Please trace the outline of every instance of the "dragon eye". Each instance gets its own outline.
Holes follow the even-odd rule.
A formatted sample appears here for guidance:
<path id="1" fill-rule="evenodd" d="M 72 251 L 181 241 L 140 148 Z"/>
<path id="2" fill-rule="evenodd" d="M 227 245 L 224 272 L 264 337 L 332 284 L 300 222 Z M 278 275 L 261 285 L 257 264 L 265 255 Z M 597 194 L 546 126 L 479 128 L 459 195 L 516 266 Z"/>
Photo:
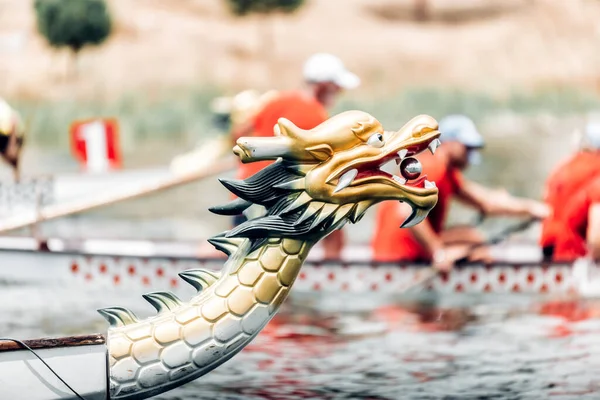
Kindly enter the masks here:
<path id="1" fill-rule="evenodd" d="M 384 142 L 383 135 L 380 133 L 376 133 L 372 135 L 371 135 L 367 141 L 367 144 L 374 147 L 379 147 L 377 148 L 383 147 L 385 143 Z"/>

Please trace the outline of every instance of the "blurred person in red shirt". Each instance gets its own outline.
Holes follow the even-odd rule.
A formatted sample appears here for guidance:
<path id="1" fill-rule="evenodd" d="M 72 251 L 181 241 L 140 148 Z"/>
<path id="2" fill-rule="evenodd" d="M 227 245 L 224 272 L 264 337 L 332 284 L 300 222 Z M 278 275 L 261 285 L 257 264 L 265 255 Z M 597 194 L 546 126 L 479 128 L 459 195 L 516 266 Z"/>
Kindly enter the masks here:
<path id="1" fill-rule="evenodd" d="M 596 176 L 592 181 L 584 183 L 574 195 L 570 194 L 567 202 L 562 205 L 562 218 L 563 228 L 556 237 L 555 246 L 555 252 L 552 258 L 556 261 L 573 261 L 582 257 L 588 257 L 594 260 L 600 260 L 600 176 Z"/>
<path id="2" fill-rule="evenodd" d="M 569 232 L 569 228 L 565 219 L 566 203 L 570 202 L 572 195 L 596 177 L 600 176 L 600 123 L 588 123 L 583 134 L 579 150 L 558 165 L 550 175 L 546 183 L 544 200 L 553 210 L 552 215 L 543 221 L 540 239 L 540 245 L 543 249 L 544 257 L 549 260 L 554 258 L 555 247 L 559 236 Z"/>
<path id="3" fill-rule="evenodd" d="M 269 137 L 274 135 L 274 127 L 280 118 L 286 118 L 300 128 L 306 130 L 312 129 L 324 122 L 329 118 L 327 109 L 333 107 L 338 96 L 342 91 L 356 88 L 361 84 L 358 76 L 347 70 L 342 61 L 336 56 L 325 53 L 318 53 L 311 56 L 305 63 L 303 69 L 303 75 L 304 85 L 298 90 L 280 92 L 269 101 L 248 121 L 232 131 L 233 141 L 245 136 Z M 344 244 L 344 238 L 342 230 L 336 230 L 326 237 L 323 241 L 326 259 L 335 259 L 339 257 Z M 236 179 L 245 179 L 256 173 L 271 163 L 270 161 L 263 161 L 246 164 L 240 163 Z M 244 214 L 234 217 L 234 224 L 238 225 L 246 220 Z"/>
<path id="4" fill-rule="evenodd" d="M 383 202 L 377 210 L 375 234 L 372 241 L 373 259 L 380 262 L 431 262 L 436 269 L 449 270 L 457 260 L 468 256 L 471 245 L 483 243 L 483 235 L 473 227 L 459 227 L 444 229 L 445 222 L 450 200 L 455 197 L 468 205 L 478 209 L 485 215 L 497 215 L 532 216 L 544 219 L 549 213 L 548 206 L 538 201 L 513 197 L 504 190 L 489 189 L 465 178 L 462 173 L 469 165 L 479 163 L 480 155 L 479 150 L 484 147 L 484 141 L 472 120 L 462 115 L 453 115 L 443 118 L 439 123 L 441 145 L 435 150 L 435 157 L 428 151 L 417 156 L 422 165 L 422 176 L 426 175 L 428 180 L 435 183 L 439 189 L 438 202 L 422 222 L 410 228 L 398 229 L 410 214 L 410 207 L 398 202 L 390 201 Z M 470 259 L 489 260 L 488 250 L 483 247 L 479 253 L 473 252 Z"/>

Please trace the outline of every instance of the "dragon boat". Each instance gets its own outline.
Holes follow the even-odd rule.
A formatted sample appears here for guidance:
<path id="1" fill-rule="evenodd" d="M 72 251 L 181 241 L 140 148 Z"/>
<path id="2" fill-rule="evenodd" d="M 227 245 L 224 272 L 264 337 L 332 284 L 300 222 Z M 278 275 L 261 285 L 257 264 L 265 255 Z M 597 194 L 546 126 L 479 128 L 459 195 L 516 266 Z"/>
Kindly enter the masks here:
<path id="1" fill-rule="evenodd" d="M 9 220 L 17 223 L 32 219 L 40 213 L 47 219 L 48 212 L 54 218 L 73 213 L 75 208 L 87 210 L 133 198 L 147 196 L 157 192 L 204 179 L 213 175 L 233 170 L 236 164 L 232 157 L 223 157 L 228 145 L 225 137 L 219 137 L 204 143 L 193 150 L 175 157 L 169 165 L 146 168 L 114 170 L 103 172 L 79 172 L 26 176 L 21 176 L 17 182 L 12 179 L 0 179 L 0 220 Z M 0 222 L 0 231 L 6 231 L 5 226 Z M 108 187 L 113 189 L 106 191 Z M 56 211 L 60 214 L 55 216 Z"/>
<path id="2" fill-rule="evenodd" d="M 374 117 L 361 111 L 349 111 L 333 117 L 310 131 L 301 130 L 287 120 L 281 119 L 274 129 L 275 136 L 270 138 L 240 138 L 233 152 L 244 162 L 275 160 L 272 164 L 244 181 L 221 179 L 224 186 L 239 197 L 235 201 L 210 210 L 221 215 L 238 214 L 255 203 L 266 208 L 266 215 L 252 219 L 209 240 L 211 244 L 228 256 L 221 271 L 193 268 L 180 272 L 179 276 L 199 292 L 189 300 L 181 300 L 172 292 L 149 292 L 143 296 L 158 312 L 156 316 L 140 319 L 125 307 L 110 307 L 97 310 L 111 325 L 105 335 L 26 341 L 0 340 L 0 372 L 3 398 L 54 399 L 144 399 L 163 393 L 200 377 L 232 358 L 252 340 L 278 311 L 301 272 L 301 267 L 314 245 L 325 236 L 349 222 L 357 223 L 372 205 L 385 200 L 397 200 L 409 204 L 414 211 L 401 227 L 409 227 L 422 221 L 437 202 L 438 189 L 424 177 L 409 183 L 378 168 L 390 160 L 414 155 L 434 146 L 440 134 L 436 120 L 428 116 L 418 116 L 396 131 L 386 131 Z M 11 259 L 3 259 L 3 265 L 10 265 Z M 12 269 L 18 277 L 20 265 Z"/>
<path id="3" fill-rule="evenodd" d="M 0 159 L 4 159 L 13 170 L 14 177 L 0 176 L 0 218 L 40 211 L 40 207 L 60 204 L 84 197 L 90 193 L 103 193 L 107 187 L 121 188 L 137 188 L 135 198 L 151 194 L 165 186 L 169 188 L 208 177 L 211 173 L 202 173 L 203 168 L 217 164 L 223 165 L 224 168 L 215 168 L 215 173 L 220 173 L 229 168 L 233 170 L 236 164 L 227 162 L 222 156 L 231 149 L 230 140 L 228 136 L 213 132 L 211 139 L 203 140 L 193 149 L 175 157 L 169 165 L 150 168 L 108 170 L 107 171 L 63 173 L 36 175 L 24 175 L 20 170 L 22 152 L 24 144 L 23 140 L 18 141 L 16 155 L 8 156 L 4 132 L 8 132 L 13 122 L 17 121 L 17 127 L 20 137 L 24 137 L 25 129 L 20 113 L 0 98 Z M 246 90 L 232 97 L 219 97 L 214 99 L 210 106 L 214 126 L 218 132 L 226 131 L 250 118 L 263 104 L 275 95 L 276 91 L 270 91 L 262 94 L 252 90 Z M 190 175 L 187 179 L 180 179 L 182 175 Z M 191 173 L 199 170 L 201 172 L 195 176 Z"/>
<path id="4" fill-rule="evenodd" d="M 0 216 L 4 217 L 31 210 L 44 206 L 66 202 L 94 192 L 99 193 L 108 186 L 118 186 L 147 184 L 158 179 L 166 179 L 172 175 L 169 168 L 149 168 L 136 170 L 112 171 L 104 173 L 68 173 L 48 175 L 22 176 L 19 181 L 5 179 L 0 181 Z"/>
<path id="5" fill-rule="evenodd" d="M 0 282 L 16 285 L 53 285 L 58 288 L 84 287 L 140 296 L 152 287 L 167 288 L 180 297 L 187 289 L 178 275 L 188 269 L 204 269 L 217 273 L 227 259 L 218 252 L 211 252 L 198 256 L 197 242 L 163 242 L 139 240 L 64 240 L 56 238 L 48 239 L 45 250 L 37 250 L 37 240 L 33 238 L 0 238 L 0 258 L 4 261 L 0 273 Z M 440 274 L 419 287 L 419 291 L 411 291 L 411 295 L 431 293 L 478 295 L 512 293 L 533 296 L 554 296 L 580 292 L 590 285 L 586 277 L 590 270 L 598 270 L 593 264 L 582 270 L 576 267 L 582 263 L 544 262 L 538 244 L 519 241 L 508 242 L 492 246 L 495 262 L 487 264 L 468 262 L 460 263 L 448 274 Z M 345 248 L 340 260 L 323 260 L 321 248 L 317 245 L 307 258 L 295 282 L 295 292 L 333 292 L 398 294 L 419 283 L 431 269 L 427 263 L 380 263 L 372 261 L 369 246 L 354 245 Z M 600 291 L 586 292 L 588 296 Z"/>

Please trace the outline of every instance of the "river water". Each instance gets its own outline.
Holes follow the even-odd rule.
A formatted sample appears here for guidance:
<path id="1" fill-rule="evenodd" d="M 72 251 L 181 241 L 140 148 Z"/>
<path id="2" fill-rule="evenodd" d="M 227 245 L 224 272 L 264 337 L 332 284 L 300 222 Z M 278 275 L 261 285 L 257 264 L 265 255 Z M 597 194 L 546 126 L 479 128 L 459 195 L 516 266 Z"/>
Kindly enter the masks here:
<path id="1" fill-rule="evenodd" d="M 280 312 L 252 344 L 231 360 L 206 376 L 156 398 L 161 400 L 191 399 L 507 399 L 600 399 L 600 304 L 576 299 L 546 300 L 511 296 L 482 300 L 443 298 L 417 303 L 404 299 L 371 295 L 292 294 Z M 205 212 L 207 207 L 227 200 L 229 194 L 213 180 L 164 194 L 46 224 L 40 228 L 43 235 L 70 237 L 189 239 L 200 241 L 228 227 L 228 220 Z M 0 334 L 20 339 L 106 332 L 107 324 L 94 310 L 117 305 L 128 307 L 139 315 L 150 314 L 149 306 L 142 299 L 76 287 L 61 287 L 0 286 Z M 561 154 L 556 143 L 540 142 L 546 151 L 526 152 L 519 148 L 527 138 L 520 137 L 499 148 L 504 153 L 488 158 L 487 168 L 475 168 L 471 173 L 481 181 L 505 186 L 522 195 L 538 197 L 545 175 Z M 30 151 L 30 173 L 75 169 L 73 163 L 64 168 L 68 155 Z M 350 242 L 367 242 L 372 232 L 374 209 L 360 224 L 346 228 Z"/>
<path id="2" fill-rule="evenodd" d="M 304 398 L 325 399 L 547 399 L 600 398 L 600 381 L 596 373 L 600 365 L 600 319 L 582 317 L 588 307 L 581 304 L 563 304 L 562 308 L 574 321 L 551 314 L 562 312 L 559 304 L 534 305 L 518 310 L 513 307 L 442 307 L 434 305 L 403 305 L 388 301 L 375 302 L 363 311 L 345 309 L 344 303 L 333 300 L 337 305 L 324 312 L 320 307 L 300 309 L 291 305 L 271 323 L 266 332 L 236 358 L 211 374 L 159 399 L 292 399 Z M 333 299 L 320 299 L 325 303 Z"/>
<path id="3" fill-rule="evenodd" d="M 247 348 L 216 370 L 180 388 L 156 397 L 163 400 L 196 399 L 544 399 L 600 399 L 600 303 L 575 299 L 539 299 L 523 296 L 508 296 L 503 298 L 431 297 L 420 301 L 380 294 L 292 293 L 279 313 Z M 140 298 L 132 298 L 123 293 L 72 287 L 54 288 L 48 287 L 4 286 L 0 292 L 0 323 L 2 334 L 22 339 L 38 337 L 105 332 L 107 325 L 95 310 L 101 307 L 118 305 L 128 307 L 141 317 L 151 315 L 151 307 Z"/>

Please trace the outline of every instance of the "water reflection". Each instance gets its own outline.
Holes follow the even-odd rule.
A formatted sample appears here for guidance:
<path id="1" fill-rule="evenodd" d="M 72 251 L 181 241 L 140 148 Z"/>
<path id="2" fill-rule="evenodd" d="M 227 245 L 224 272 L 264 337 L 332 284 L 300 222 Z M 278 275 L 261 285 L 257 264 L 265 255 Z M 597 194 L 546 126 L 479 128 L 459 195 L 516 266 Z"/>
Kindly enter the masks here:
<path id="1" fill-rule="evenodd" d="M 382 304 L 368 312 L 321 312 L 318 307 L 296 307 L 289 303 L 252 344 L 235 358 L 210 374 L 160 398 L 165 399 L 295 399 L 304 398 L 337 399 L 535 399 L 552 397 L 558 399 L 599 398 L 600 384 L 595 373 L 600 366 L 599 305 L 568 300 L 539 303 L 519 309 L 509 306 L 494 316 L 478 313 L 475 307 L 449 308 L 430 303 Z M 556 335 L 566 329 L 570 330 L 568 335 Z"/>
<path id="2" fill-rule="evenodd" d="M 574 298 L 520 301 L 505 296 L 486 303 L 462 301 L 446 297 L 420 302 L 368 295 L 301 295 L 293 293 L 281 310 L 254 342 L 231 360 L 209 374 L 182 387 L 157 397 L 162 400 L 191 399 L 405 399 L 561 399 L 600 398 L 600 379 L 596 376 L 600 366 L 600 301 L 585 301 Z M 79 288 L 65 290 L 7 285 L 0 292 L 0 334 L 23 338 L 103 332 L 107 325 L 94 310 L 109 303 L 129 307 L 141 317 L 151 314 L 147 304 L 142 299 Z"/>

